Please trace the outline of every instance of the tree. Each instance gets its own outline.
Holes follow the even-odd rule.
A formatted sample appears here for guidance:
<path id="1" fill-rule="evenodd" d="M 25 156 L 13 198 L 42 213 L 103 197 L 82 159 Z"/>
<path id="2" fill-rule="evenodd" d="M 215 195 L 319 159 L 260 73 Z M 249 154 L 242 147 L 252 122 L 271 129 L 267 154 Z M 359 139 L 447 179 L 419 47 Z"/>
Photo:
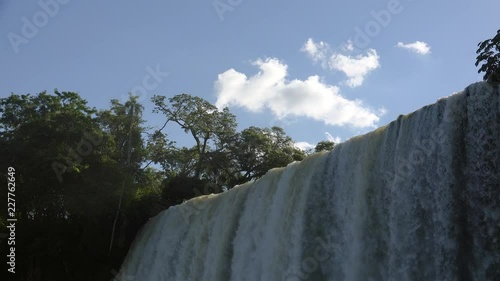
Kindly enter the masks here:
<path id="1" fill-rule="evenodd" d="M 142 136 L 145 130 L 141 125 L 142 106 L 133 98 L 123 104 L 114 99 L 109 110 L 98 111 L 87 106 L 87 102 L 74 92 L 60 92 L 56 90 L 53 95 L 45 92 L 33 95 L 12 95 L 0 99 L 0 175 L 5 179 L 8 165 L 16 169 L 16 199 L 16 217 L 18 222 L 16 228 L 16 254 L 23 257 L 16 268 L 16 273 L 21 280 L 110 280 L 111 270 L 119 268 L 138 230 L 152 216 L 170 205 L 161 203 L 161 185 L 164 174 L 152 168 L 145 169 L 142 165 L 153 152 L 149 152 L 144 147 Z M 6 218 L 0 213 L 0 232 L 6 233 Z M 5 202 L 7 193 L 1 192 L 0 199 Z M 0 251 L 4 252 L 5 243 L 0 243 Z M 114 252 L 109 256 L 110 244 Z"/>
<path id="2" fill-rule="evenodd" d="M 156 132 L 151 142 L 151 146 L 155 152 L 154 158 L 156 163 L 160 163 L 165 170 L 167 177 L 163 184 L 166 189 L 163 193 L 164 199 L 178 202 L 202 194 L 220 192 L 241 183 L 259 178 L 272 168 L 285 166 L 294 161 L 300 161 L 305 157 L 305 153 L 296 147 L 291 139 L 281 127 L 263 128 L 251 127 L 239 133 L 236 132 L 236 117 L 226 108 L 220 110 L 204 99 L 186 94 L 180 94 L 168 99 L 163 96 L 154 96 L 152 100 L 156 106 L 154 111 L 163 113 L 167 118 L 167 122 L 174 122 L 193 137 L 195 144 L 192 148 L 185 147 L 177 148 L 167 141 L 164 133 Z"/>
<path id="3" fill-rule="evenodd" d="M 234 184 L 239 184 L 259 178 L 273 168 L 279 167 L 283 167 L 294 161 L 300 161 L 305 157 L 305 153 L 301 150 L 295 147 L 293 140 L 288 136 L 282 128 L 275 126 L 271 128 L 260 128 L 252 126 L 241 132 L 232 147 L 232 156 L 237 164 L 236 176 L 233 180 Z"/>
<path id="4" fill-rule="evenodd" d="M 314 151 L 315 152 L 328 151 L 332 150 L 335 145 L 336 144 L 332 141 L 321 141 L 315 146 Z"/>
<path id="5" fill-rule="evenodd" d="M 44 92 L 34 95 L 17 95 L 13 94 L 6 98 L 0 99 L 0 150 L 2 157 L 2 172 L 6 169 L 5 165 L 10 165 L 23 172 L 18 179 L 24 188 L 19 190 L 19 194 L 23 199 L 18 205 L 19 213 L 26 218 L 41 219 L 45 216 L 58 217 L 65 217 L 67 204 L 61 204 L 64 199 L 64 191 L 61 184 L 70 183 L 72 179 L 79 176 L 89 168 L 87 161 L 95 155 L 91 155 L 97 146 L 91 139 L 97 139 L 102 138 L 98 125 L 93 118 L 96 109 L 87 107 L 86 102 L 75 93 L 69 92 L 60 92 L 56 90 L 53 96 Z"/>
<path id="6" fill-rule="evenodd" d="M 109 261 L 101 259 L 109 241 L 100 237 L 108 237 L 109 230 L 102 227 L 111 225 L 111 203 L 115 201 L 113 186 L 116 186 L 119 170 L 107 154 L 112 149 L 108 136 L 101 131 L 95 115 L 96 110 L 87 106 L 87 102 L 76 93 L 70 92 L 60 92 L 56 90 L 53 95 L 45 92 L 34 95 L 20 95 L 12 94 L 8 97 L 0 99 L 0 151 L 2 158 L 0 165 L 2 175 L 9 165 L 16 169 L 16 183 L 20 188 L 16 188 L 16 201 L 17 235 L 16 253 L 26 258 L 16 269 L 21 280 L 76 280 L 75 276 L 98 274 L 97 270 L 89 273 L 87 268 L 95 268 Z"/>
<path id="7" fill-rule="evenodd" d="M 20 280 L 110 280 L 112 269 L 119 268 L 137 232 L 149 218 L 172 205 L 203 194 L 219 192 L 236 184 L 256 179 L 272 168 L 284 166 L 304 157 L 304 153 L 295 147 L 291 138 L 279 127 L 261 129 L 253 126 L 237 134 L 235 117 L 227 108 L 220 110 L 203 99 L 184 94 L 173 97 L 166 105 L 161 97 L 157 98 L 157 110 L 166 113 L 167 122 L 172 121 L 192 135 L 196 145 L 190 147 L 178 147 L 160 130 L 150 134 L 146 145 L 142 136 L 148 133 L 142 125 L 142 107 L 134 96 L 124 103 L 112 99 L 110 109 L 97 111 L 75 92 L 56 92 L 52 95 L 45 92 L 34 95 L 11 95 L 0 100 L 0 177 L 6 178 L 7 166 L 16 168 L 16 199 L 16 217 L 19 223 L 16 227 L 16 253 L 24 259 L 16 268 Z M 7 219 L 4 214 L 0 214 L 0 232 L 7 233 Z M 147 166 L 152 162 L 159 163 L 164 171 Z M 0 193 L 0 201 L 6 201 L 6 193 Z M 0 251 L 6 250 L 6 243 L 0 243 Z"/>
<path id="8" fill-rule="evenodd" d="M 221 152 L 227 149 L 228 142 L 236 135 L 236 118 L 226 107 L 221 111 L 204 99 L 186 94 L 180 94 L 168 99 L 168 104 L 165 103 L 166 96 L 154 96 L 152 100 L 156 106 L 154 112 L 162 112 L 167 118 L 167 122 L 171 121 L 179 125 L 186 133 L 190 133 L 195 141 L 196 163 L 193 177 L 200 179 L 205 176 L 204 174 L 207 170 L 209 163 L 208 153 L 211 151 Z"/>
<path id="9" fill-rule="evenodd" d="M 141 171 L 140 167 L 144 160 L 146 152 L 143 146 L 142 134 L 145 129 L 140 125 L 145 122 L 142 118 L 143 106 L 137 102 L 137 96 L 130 96 L 128 101 L 122 104 L 116 99 L 111 100 L 111 109 L 99 112 L 100 122 L 104 130 L 112 135 L 115 145 L 115 149 L 113 154 L 117 163 L 124 173 L 119 194 L 118 204 L 112 227 L 108 254 L 110 256 L 114 241 L 116 226 L 122 210 L 122 205 L 125 193 L 127 193 L 127 198 L 131 199 L 132 190 L 126 190 L 126 187 L 135 184 Z"/>
<path id="10" fill-rule="evenodd" d="M 477 66 L 484 61 L 477 73 L 485 72 L 483 79 L 490 82 L 500 82 L 500 28 L 497 32 L 496 36 L 491 39 L 488 39 L 479 43 L 478 46 L 479 47 L 475 54 L 479 54 L 476 59 L 477 59 L 475 65 Z"/>
<path id="11" fill-rule="evenodd" d="M 146 130 L 142 125 L 144 121 L 142 117 L 143 106 L 137 102 L 138 96 L 130 96 L 128 101 L 123 104 L 116 99 L 111 100 L 111 108 L 108 110 L 102 110 L 98 112 L 98 120 L 103 131 L 113 136 L 113 142 L 115 146 L 113 153 L 115 159 L 122 169 L 126 170 L 126 174 L 137 174 L 140 170 L 140 165 L 144 162 L 146 155 L 146 150 L 143 146 L 144 142 L 142 138 L 142 133 Z"/>

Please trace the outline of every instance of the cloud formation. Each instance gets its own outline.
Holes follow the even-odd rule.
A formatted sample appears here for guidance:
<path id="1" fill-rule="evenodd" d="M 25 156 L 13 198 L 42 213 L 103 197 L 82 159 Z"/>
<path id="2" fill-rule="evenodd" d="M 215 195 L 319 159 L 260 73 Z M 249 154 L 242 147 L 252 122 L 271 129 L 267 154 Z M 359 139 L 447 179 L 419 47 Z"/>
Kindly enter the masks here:
<path id="1" fill-rule="evenodd" d="M 348 55 L 332 51 L 329 45 L 321 40 L 318 44 L 311 38 L 309 38 L 300 50 L 304 52 L 315 62 L 320 62 L 323 68 L 343 72 L 348 78 L 346 84 L 351 87 L 356 87 L 362 85 L 363 82 L 366 75 L 372 71 L 380 67 L 379 59 L 380 59 L 375 49 L 368 49 L 365 55 L 360 54 L 355 56 Z M 350 52 L 354 50 L 351 40 L 342 49 L 348 52 Z"/>
<path id="2" fill-rule="evenodd" d="M 294 143 L 295 147 L 296 147 L 304 151 L 306 151 L 314 149 L 316 146 L 316 145 L 303 141 L 301 142 L 296 142 Z"/>
<path id="3" fill-rule="evenodd" d="M 341 142 L 341 138 L 339 137 L 335 137 L 328 132 L 325 132 L 325 135 L 327 140 L 335 143 L 336 144 L 340 143 Z"/>
<path id="4" fill-rule="evenodd" d="M 256 60 L 253 64 L 260 69 L 258 73 L 250 77 L 233 69 L 230 69 L 219 75 L 215 85 L 215 91 L 217 96 L 216 107 L 221 108 L 228 106 L 238 106 L 253 112 L 258 112 L 268 108 L 277 118 L 294 117 L 306 117 L 323 122 L 328 125 L 349 126 L 361 128 L 374 127 L 379 118 L 376 111 L 365 106 L 361 100 L 349 100 L 341 95 L 338 87 L 324 83 L 315 75 L 309 77 L 305 80 L 287 80 L 287 65 L 274 58 Z"/>
<path id="5" fill-rule="evenodd" d="M 330 59 L 329 64 L 331 69 L 333 69 L 344 72 L 349 79 L 346 82 L 348 86 L 352 87 L 356 87 L 362 85 L 365 77 L 368 73 L 380 67 L 379 61 L 379 57 L 375 49 L 369 49 L 366 56 L 360 55 L 353 57 L 340 54 L 333 54 Z"/>
<path id="6" fill-rule="evenodd" d="M 300 141 L 302 142 L 296 142 L 294 143 L 295 147 L 296 147 L 304 151 L 306 151 L 313 150 L 316 146 L 317 145 L 304 141 Z M 342 143 L 341 142 L 341 138 L 332 136 L 329 132 L 325 132 L 326 140 L 333 142 L 336 144 Z"/>
<path id="7" fill-rule="evenodd" d="M 398 42 L 396 46 L 400 48 L 404 48 L 421 55 L 426 55 L 431 53 L 430 49 L 431 49 L 429 45 L 425 42 L 419 41 L 415 41 L 417 42 L 406 44 L 402 42 Z"/>
<path id="8" fill-rule="evenodd" d="M 315 63 L 320 62 L 323 67 L 323 68 L 327 68 L 328 58 L 328 54 L 330 51 L 329 45 L 321 40 L 319 43 L 315 43 L 312 38 L 309 38 L 306 42 L 301 49 L 301 51 L 307 53 L 308 55 Z"/>

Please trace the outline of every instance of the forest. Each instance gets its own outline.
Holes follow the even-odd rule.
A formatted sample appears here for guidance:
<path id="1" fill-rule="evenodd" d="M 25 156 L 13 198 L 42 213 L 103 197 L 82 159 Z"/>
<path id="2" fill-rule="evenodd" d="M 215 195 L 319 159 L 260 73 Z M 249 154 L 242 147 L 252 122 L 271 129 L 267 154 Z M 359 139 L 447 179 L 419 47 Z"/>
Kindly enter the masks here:
<path id="1" fill-rule="evenodd" d="M 0 249 L 14 265 L 9 267 L 19 280 L 83 281 L 88 280 L 112 280 L 117 273 L 137 233 L 148 220 L 162 211 L 200 195 L 225 192 L 239 184 L 257 180 L 272 168 L 283 167 L 292 162 L 302 160 L 310 153 L 333 149 L 335 143 L 328 141 L 319 142 L 313 151 L 304 151 L 296 147 L 294 140 L 280 127 L 262 128 L 252 126 L 239 131 L 236 117 L 228 108 L 220 109 L 202 98 L 186 94 L 169 97 L 158 95 L 153 97 L 154 111 L 165 123 L 160 129 L 149 128 L 143 117 L 144 105 L 138 101 L 138 97 L 131 95 L 127 101 L 111 100 L 108 109 L 96 109 L 77 93 L 54 90 L 54 93 L 12 94 L 0 100 L 0 170 L 2 185 L 0 199 L 8 209 L 0 213 Z M 496 85 L 500 82 L 500 29 L 494 38 L 478 43 L 476 67 L 481 64 L 478 73 L 485 72 L 483 79 Z M 192 140 L 192 146 L 180 146 L 167 131 L 173 126 L 182 129 Z M 10 274 L 6 269 L 1 275 Z"/>
<path id="2" fill-rule="evenodd" d="M 300 161 L 309 153 L 332 149 L 335 143 L 328 141 L 319 142 L 313 151 L 304 151 L 296 147 L 291 137 L 280 127 L 265 128 L 251 127 L 238 131 L 236 117 L 226 108 L 221 110 L 202 98 L 186 94 L 171 97 L 155 96 L 150 101 L 154 103 L 154 112 L 165 121 L 161 129 L 148 128 L 142 117 L 144 107 L 132 94 L 127 101 L 111 100 L 109 109 L 97 109 L 90 106 L 77 92 L 60 92 L 56 89 L 54 93 L 14 94 L 0 100 L 0 169 L 5 187 L 8 178 L 11 193 L 1 192 L 0 197 L 1 202 L 12 201 L 6 197 L 14 196 L 9 211 L 0 213 L 0 233 L 9 233 L 8 220 L 15 218 L 15 271 L 19 280 L 111 280 L 117 272 L 137 233 L 146 222 L 161 211 L 200 195 L 223 192 L 239 184 L 256 180 L 272 168 L 285 166 L 294 161 Z M 166 132 L 172 126 L 179 127 L 192 138 L 193 147 L 179 146 Z M 1 238 L 2 253 L 8 253 L 11 245 Z"/>

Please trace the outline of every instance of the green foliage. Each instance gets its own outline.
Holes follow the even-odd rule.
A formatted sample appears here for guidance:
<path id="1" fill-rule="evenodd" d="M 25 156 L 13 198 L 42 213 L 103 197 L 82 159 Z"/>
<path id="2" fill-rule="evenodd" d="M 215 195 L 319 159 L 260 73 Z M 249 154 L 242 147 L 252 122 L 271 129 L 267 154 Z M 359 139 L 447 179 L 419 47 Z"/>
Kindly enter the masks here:
<path id="1" fill-rule="evenodd" d="M 148 218 L 160 211 L 159 207 L 134 210 L 134 206 L 157 206 L 156 202 L 160 200 L 162 173 L 140 168 L 146 154 L 143 144 L 140 114 L 142 108 L 133 98 L 123 105 L 114 100 L 110 110 L 98 112 L 92 108 L 76 93 L 55 91 L 53 95 L 43 92 L 36 95 L 14 95 L 0 99 L 0 152 L 2 156 L 0 167 L 3 178 L 8 166 L 16 167 L 16 211 L 18 222 L 16 231 L 18 256 L 23 257 L 17 268 L 19 280 L 111 280 L 111 269 L 118 269 L 136 233 Z M 116 221 L 116 231 L 113 255 L 107 256 L 111 231 L 120 197 L 123 203 Z M 132 153 L 129 160 L 125 152 L 130 144 Z M 0 197 L 5 202 L 5 193 L 1 192 Z M 1 225 L 6 224 L 3 216 Z"/>
<path id="2" fill-rule="evenodd" d="M 496 36 L 491 39 L 488 39 L 479 43 L 478 46 L 479 47 L 476 52 L 477 56 L 475 65 L 477 66 L 481 63 L 483 63 L 477 73 L 485 72 L 483 78 L 485 81 L 496 82 L 500 82 L 500 30 L 498 30 Z"/>
<path id="3" fill-rule="evenodd" d="M 333 149 L 335 145 L 336 144 L 332 141 L 321 141 L 315 146 L 314 151 L 314 152 L 329 151 Z"/>
<path id="4" fill-rule="evenodd" d="M 64 190 L 60 186 L 58 177 L 53 168 L 53 163 L 60 163 L 66 172 L 62 175 L 67 183 L 71 184 L 73 180 L 89 169 L 89 159 L 81 157 L 78 152 L 86 153 L 85 148 L 78 145 L 86 135 L 98 135 L 98 125 L 92 117 L 96 110 L 86 107 L 86 102 L 75 93 L 64 92 L 60 93 L 56 91 L 54 96 L 43 92 L 36 96 L 26 95 L 12 95 L 7 98 L 0 99 L 0 127 L 0 152 L 3 157 L 1 167 L 4 172 L 7 165 L 14 166 L 17 170 L 21 171 L 18 180 L 25 188 L 19 190 L 19 195 L 24 199 L 19 203 L 21 215 L 35 219 L 45 216 L 60 217 L 65 216 L 65 208 L 58 201 L 63 200 Z M 58 196 L 58 200 L 52 200 Z"/>
<path id="5" fill-rule="evenodd" d="M 162 96 L 154 96 L 152 100 L 155 106 L 154 112 L 162 112 L 167 118 L 167 122 L 171 121 L 179 125 L 186 133 L 190 133 L 195 141 L 196 157 L 196 165 L 194 169 L 194 177 L 200 179 L 207 168 L 208 162 L 207 155 L 211 148 L 218 152 L 224 150 L 226 143 L 235 135 L 236 125 L 235 116 L 226 108 L 221 111 L 204 99 L 186 94 L 180 94 L 169 99 L 167 105 L 165 102 L 166 97 Z M 214 147 L 209 147 L 211 142 Z"/>
<path id="6" fill-rule="evenodd" d="M 144 121 L 142 117 L 143 106 L 137 102 L 137 97 L 130 96 L 128 101 L 124 105 L 115 99 L 111 100 L 111 109 L 98 112 L 98 121 L 105 132 L 113 136 L 115 148 L 114 153 L 114 158 L 118 160 L 119 165 L 124 169 L 128 169 L 130 173 L 136 173 L 139 169 L 146 155 L 146 151 L 143 146 L 142 133 L 145 129 L 142 125 Z M 128 153 L 130 145 L 130 156 Z"/>
<path id="7" fill-rule="evenodd" d="M 88 106 L 86 101 L 75 92 L 59 92 L 55 90 L 54 95 L 44 92 L 34 95 L 12 95 L 0 99 L 0 174 L 4 179 L 8 166 L 16 167 L 16 212 L 18 223 L 16 231 L 18 256 L 24 258 L 17 268 L 19 280 L 111 280 L 113 270 L 118 270 L 137 232 L 150 218 L 166 208 L 203 194 L 222 192 L 237 184 L 259 178 L 272 168 L 285 166 L 291 162 L 305 158 L 304 152 L 296 148 L 291 138 L 280 127 L 266 128 L 249 127 L 241 132 L 236 131 L 236 117 L 226 108 L 220 110 L 202 98 L 183 94 L 167 99 L 161 96 L 154 96 L 155 110 L 164 114 L 167 122 L 173 123 L 192 136 L 194 143 L 193 147 L 178 147 L 161 129 L 149 134 L 143 124 L 142 113 L 143 107 L 133 95 L 124 103 L 112 99 L 109 109 L 99 111 Z M 0 231 L 6 233 L 6 216 L 0 215 Z M 151 162 L 158 164 L 163 170 L 150 167 Z M 6 202 L 6 193 L 0 193 L 0 200 Z M 5 244 L 0 243 L 0 251 L 5 252 Z"/>
<path id="8" fill-rule="evenodd" d="M 294 161 L 300 161 L 305 157 L 305 153 L 294 146 L 292 139 L 286 135 L 283 129 L 279 127 L 265 128 L 260 128 L 252 126 L 242 131 L 232 146 L 232 154 L 237 164 L 237 169 L 240 174 L 236 181 L 238 184 L 256 179 L 264 175 L 269 170 L 276 167 L 282 167 Z"/>
<path id="9" fill-rule="evenodd" d="M 110 136 L 105 136 L 95 118 L 95 109 L 89 107 L 76 93 L 55 91 L 54 96 L 43 92 L 37 95 L 13 95 L 0 99 L 0 148 L 3 160 L 0 164 L 2 174 L 10 165 L 16 168 L 16 211 L 18 222 L 16 231 L 18 256 L 30 258 L 19 264 L 20 279 L 28 279 L 30 275 L 40 279 L 67 280 L 79 271 L 78 266 L 97 267 L 99 261 L 92 258 L 100 253 L 102 244 L 108 242 L 98 238 L 108 231 L 104 226 L 109 226 L 107 214 L 111 214 L 110 202 L 113 198 L 114 179 L 119 177 L 119 169 L 105 156 L 110 148 L 107 141 Z M 66 268 L 70 274 L 60 270 Z"/>
<path id="10" fill-rule="evenodd" d="M 122 104 L 116 99 L 111 100 L 111 110 L 102 111 L 98 113 L 100 123 L 103 130 L 113 136 L 114 151 L 113 155 L 116 160 L 118 165 L 124 173 L 119 190 L 116 211 L 112 227 L 111 236 L 108 254 L 111 254 L 115 240 L 116 227 L 119 220 L 124 223 L 127 218 L 123 216 L 122 205 L 127 204 L 132 199 L 133 188 L 137 178 L 142 171 L 140 168 L 147 154 L 143 145 L 142 133 L 146 130 L 140 125 L 145 122 L 142 119 L 142 114 L 143 106 L 137 103 L 137 96 L 130 96 L 128 101 Z"/>
<path id="11" fill-rule="evenodd" d="M 204 194 L 208 192 L 206 188 L 207 182 L 214 186 L 208 189 L 218 192 L 231 188 L 235 185 L 261 177 L 269 170 L 276 167 L 282 167 L 294 161 L 300 161 L 305 157 L 305 153 L 294 146 L 292 139 L 280 127 L 264 128 L 251 127 L 237 134 L 235 116 L 226 108 L 220 110 L 206 100 L 186 94 L 181 94 L 167 100 L 165 96 L 155 96 L 152 100 L 155 105 L 155 112 L 162 112 L 167 119 L 166 123 L 172 121 L 192 136 L 195 144 L 192 148 L 176 148 L 166 140 L 166 135 L 158 132 L 154 134 L 151 146 L 155 148 L 156 154 L 153 159 L 164 168 L 169 178 L 165 185 L 165 189 L 173 189 L 164 193 L 164 199 L 179 202 L 194 194 L 191 190 L 178 191 L 187 182 L 191 185 L 204 187 L 195 189 Z"/>

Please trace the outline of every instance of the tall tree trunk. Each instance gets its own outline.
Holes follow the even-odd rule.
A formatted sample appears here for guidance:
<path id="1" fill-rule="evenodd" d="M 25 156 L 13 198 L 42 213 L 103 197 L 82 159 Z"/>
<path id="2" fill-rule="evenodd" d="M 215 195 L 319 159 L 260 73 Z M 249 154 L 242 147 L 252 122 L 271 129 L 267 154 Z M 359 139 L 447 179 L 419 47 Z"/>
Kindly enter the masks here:
<path id="1" fill-rule="evenodd" d="M 108 252 L 108 256 L 112 255 L 111 254 L 113 244 L 114 240 L 116 225 L 121 209 L 125 186 L 126 181 L 128 177 L 125 177 L 122 183 L 118 205 L 117 211 L 114 219 L 111 236 L 109 248 Z M 131 148 L 131 140 L 134 112 L 134 106 L 131 107 L 130 118 L 129 136 L 128 145 L 127 158 L 126 165 L 127 169 L 130 168 Z"/>

